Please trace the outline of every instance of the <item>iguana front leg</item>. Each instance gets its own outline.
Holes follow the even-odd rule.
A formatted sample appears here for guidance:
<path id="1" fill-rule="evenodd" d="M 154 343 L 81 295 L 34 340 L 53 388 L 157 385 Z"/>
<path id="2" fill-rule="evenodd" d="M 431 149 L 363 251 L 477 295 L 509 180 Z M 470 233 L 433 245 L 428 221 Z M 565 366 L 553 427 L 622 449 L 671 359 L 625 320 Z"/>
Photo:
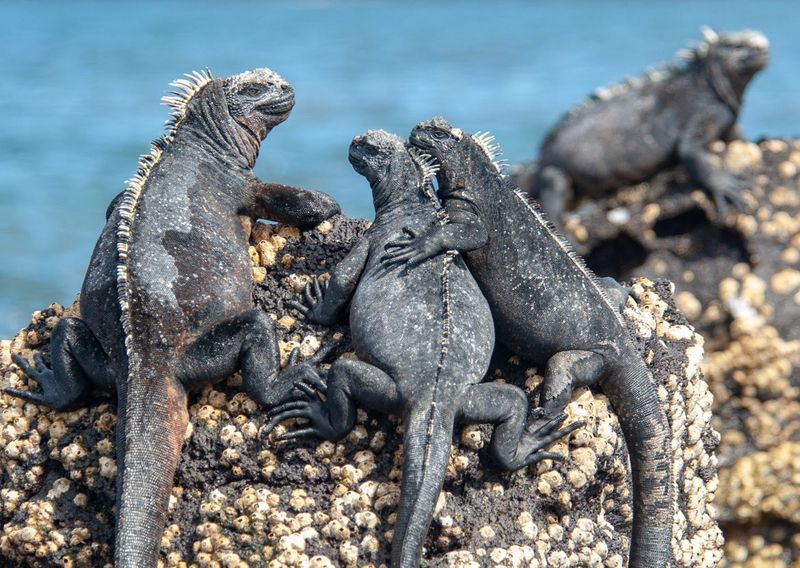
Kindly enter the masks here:
<path id="1" fill-rule="evenodd" d="M 333 325 L 340 320 L 358 284 L 369 254 L 369 239 L 365 236 L 360 239 L 346 257 L 337 264 L 324 290 L 320 288 L 318 280 L 314 280 L 307 285 L 304 292 L 304 303 L 295 302 L 289 304 L 296 309 L 309 321 L 328 326 Z"/>
<path id="2" fill-rule="evenodd" d="M 427 259 L 449 250 L 468 251 L 477 249 L 485 245 L 488 240 L 488 232 L 478 214 L 454 199 L 454 203 L 445 203 L 451 221 L 444 225 L 436 225 L 423 234 L 419 235 L 407 227 L 403 229 L 406 237 L 392 241 L 386 244 L 384 248 L 386 252 L 381 258 L 381 262 L 387 266 L 403 263 L 412 266 L 419 264 Z"/>
<path id="3" fill-rule="evenodd" d="M 747 181 L 735 175 L 717 168 L 714 164 L 714 159 L 708 148 L 708 144 L 721 138 L 730 127 L 733 117 L 730 110 L 720 108 L 712 112 L 710 109 L 691 118 L 682 137 L 679 141 L 677 151 L 680 158 L 695 181 L 709 190 L 715 203 L 720 219 L 727 211 L 729 201 L 738 210 L 744 209 L 744 201 L 740 193 L 751 186 Z"/>
<path id="4" fill-rule="evenodd" d="M 253 179 L 246 187 L 244 193 L 244 201 L 240 210 L 241 214 L 280 222 L 301 227 L 311 227 L 341 212 L 339 204 L 330 196 L 321 192 L 303 189 L 281 184 L 264 183 L 257 179 Z"/>
<path id="5" fill-rule="evenodd" d="M 114 389 L 113 374 L 108 357 L 99 342 L 86 324 L 80 319 L 68 317 L 62 319 L 53 330 L 51 341 L 51 353 L 52 369 L 47 368 L 39 354 L 35 355 L 33 367 L 18 354 L 11 355 L 13 360 L 23 372 L 38 383 L 39 389 L 35 391 L 8 388 L 2 389 L 7 393 L 58 410 L 68 409 L 83 399 L 92 387 L 108 390 Z"/>

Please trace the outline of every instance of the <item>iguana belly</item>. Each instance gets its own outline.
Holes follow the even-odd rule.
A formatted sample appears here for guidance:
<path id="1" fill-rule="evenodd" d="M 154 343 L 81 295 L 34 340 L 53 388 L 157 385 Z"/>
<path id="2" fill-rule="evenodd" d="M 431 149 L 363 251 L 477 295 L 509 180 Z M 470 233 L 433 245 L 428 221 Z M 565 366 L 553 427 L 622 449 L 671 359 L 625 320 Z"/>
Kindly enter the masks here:
<path id="1" fill-rule="evenodd" d="M 446 366 L 448 375 L 464 385 L 480 382 L 487 370 L 494 342 L 494 330 L 488 305 L 476 283 L 461 260 L 439 255 L 411 268 L 400 266 L 387 270 L 378 262 L 383 250 L 383 243 L 372 243 L 369 260 L 351 303 L 350 319 L 352 339 L 359 358 L 380 368 L 396 380 L 401 392 L 418 394 L 420 385 L 437 375 L 437 367 Z"/>

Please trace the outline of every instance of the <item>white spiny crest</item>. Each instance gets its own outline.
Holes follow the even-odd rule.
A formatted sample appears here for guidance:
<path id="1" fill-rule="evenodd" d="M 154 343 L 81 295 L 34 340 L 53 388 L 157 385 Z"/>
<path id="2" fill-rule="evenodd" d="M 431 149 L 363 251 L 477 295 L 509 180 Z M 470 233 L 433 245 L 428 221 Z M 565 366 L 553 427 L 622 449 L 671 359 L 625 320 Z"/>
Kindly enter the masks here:
<path id="1" fill-rule="evenodd" d="M 435 194 L 432 182 L 433 178 L 439 170 L 440 166 L 433 157 L 428 154 L 422 152 L 415 147 L 411 146 L 408 150 L 413 162 L 417 165 L 422 175 L 420 186 L 422 191 L 432 204 L 439 223 L 442 225 L 448 224 L 450 221 L 448 214 L 442 206 Z"/>
<path id="2" fill-rule="evenodd" d="M 418 149 L 414 147 L 409 147 L 409 152 L 413 160 L 420 170 L 422 175 L 422 182 L 423 186 L 427 186 L 431 184 L 434 177 L 438 172 L 440 168 L 439 164 L 436 161 L 430 154 L 423 153 Z"/>
<path id="3" fill-rule="evenodd" d="M 206 85 L 214 79 L 209 69 L 201 71 L 193 71 L 184 75 L 185 78 L 179 78 L 169 84 L 176 89 L 171 91 L 161 99 L 162 104 L 169 106 L 172 110 L 170 116 L 165 123 L 169 136 L 174 135 L 178 126 L 185 116 L 189 101 Z"/>
<path id="4" fill-rule="evenodd" d="M 129 290 L 128 286 L 129 270 L 127 265 L 133 222 L 141 193 L 150 174 L 161 158 L 163 153 L 172 141 L 181 123 L 185 117 L 189 102 L 203 87 L 214 79 L 208 69 L 201 72 L 194 71 L 171 83 L 176 89 L 162 99 L 162 103 L 172 108 L 170 118 L 166 121 L 167 133 L 152 142 L 149 153 L 140 156 L 136 173 L 126 183 L 126 187 L 118 208 L 120 219 L 116 230 L 118 260 L 117 265 L 117 294 L 121 312 L 121 322 L 126 339 L 125 343 L 130 355 L 131 337 Z"/>
<path id="5" fill-rule="evenodd" d="M 703 39 L 699 42 L 695 41 L 690 43 L 688 47 L 678 51 L 678 57 L 686 61 L 697 61 L 701 60 L 707 56 L 712 46 L 720 41 L 720 35 L 708 26 L 704 25 L 699 28 Z"/>
<path id="6" fill-rule="evenodd" d="M 472 135 L 472 138 L 489 158 L 497 171 L 502 173 L 506 165 L 505 160 L 499 160 L 498 158 L 502 153 L 500 146 L 495 142 L 496 137 L 487 131 L 485 132 L 477 132 Z"/>
<path id="7" fill-rule="evenodd" d="M 719 41 L 719 34 L 713 30 L 710 26 L 702 25 L 700 29 L 702 35 L 705 42 L 709 44 L 715 43 Z"/>

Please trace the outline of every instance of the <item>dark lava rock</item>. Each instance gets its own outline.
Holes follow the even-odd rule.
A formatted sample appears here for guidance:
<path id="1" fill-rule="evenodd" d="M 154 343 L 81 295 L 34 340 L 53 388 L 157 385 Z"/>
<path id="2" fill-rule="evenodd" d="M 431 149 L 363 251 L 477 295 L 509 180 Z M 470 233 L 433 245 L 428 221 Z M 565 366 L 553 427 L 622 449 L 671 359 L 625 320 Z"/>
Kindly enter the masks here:
<path id="1" fill-rule="evenodd" d="M 327 566 L 377 566 L 386 565 L 398 499 L 402 457 L 402 428 L 397 418 L 360 411 L 354 431 L 338 444 L 313 440 L 277 443 L 275 438 L 296 424 L 283 424 L 267 439 L 260 435 L 267 415 L 239 389 L 241 379 L 236 376 L 190 396 L 191 427 L 175 481 L 167 529 L 161 543 L 164 567 Z M 612 408 L 600 391 L 577 389 L 567 410 L 569 422 L 582 418 L 587 423 L 551 448 L 567 456 L 563 462 L 548 461 L 511 474 L 494 466 L 484 447 L 491 435 L 491 426 L 472 426 L 457 430 L 445 482 L 426 543 L 425 566 L 624 566 L 631 524 L 630 477 L 624 441 Z M 115 462 L 114 455 L 115 400 L 102 397 L 91 407 L 62 414 L 0 394 L 0 565 L 39 566 L 110 566 L 113 540 Z M 673 566 L 714 567 L 721 556 L 721 534 L 709 506 L 718 483 L 714 450 L 719 438 L 710 423 L 711 395 L 699 369 L 703 354 L 701 338 L 691 330 L 671 299 L 671 284 L 641 279 L 634 283 L 640 306 L 630 303 L 625 313 L 647 357 L 673 428 L 675 494 Z M 340 217 L 309 231 L 258 224 L 253 227 L 254 295 L 257 303 L 275 319 L 284 361 L 296 345 L 307 357 L 328 341 L 339 341 L 336 356 L 352 357 L 345 322 L 334 331 L 300 322 L 288 306 L 311 276 L 325 276 L 368 226 L 368 222 Z M 28 357 L 48 350 L 49 333 L 64 311 L 56 305 L 35 314 L 31 325 L 12 340 L 1 343 L 2 386 L 31 387 L 10 359 L 12 352 Z M 534 406 L 540 373 L 517 359 L 498 353 L 488 380 L 512 382 L 526 389 Z"/>

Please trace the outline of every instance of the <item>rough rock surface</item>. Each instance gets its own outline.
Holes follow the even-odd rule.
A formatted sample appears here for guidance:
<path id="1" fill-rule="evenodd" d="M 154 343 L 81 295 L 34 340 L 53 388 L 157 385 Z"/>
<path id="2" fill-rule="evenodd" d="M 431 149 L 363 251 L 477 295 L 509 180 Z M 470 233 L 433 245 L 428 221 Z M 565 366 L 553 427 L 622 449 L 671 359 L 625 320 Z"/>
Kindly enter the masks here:
<path id="1" fill-rule="evenodd" d="M 754 181 L 747 196 L 749 211 L 720 221 L 714 218 L 713 208 L 705 193 L 688 183 L 686 173 L 679 168 L 662 174 L 649 183 L 623 189 L 613 198 L 578 204 L 566 226 L 588 256 L 589 264 L 600 273 L 626 278 L 635 275 L 670 279 L 676 283 L 676 303 L 706 339 L 706 357 L 703 368 L 714 396 L 714 426 L 723 436 L 717 454 L 720 461 L 720 487 L 716 502 L 726 539 L 724 567 L 800 566 L 800 347 L 800 141 L 766 140 L 755 143 L 741 141 L 714 144 L 719 166 Z"/>
<path id="2" fill-rule="evenodd" d="M 402 437 L 397 419 L 360 411 L 356 429 L 342 442 L 273 442 L 288 427 L 281 425 L 267 441 L 260 438 L 266 415 L 238 387 L 240 377 L 235 377 L 191 396 L 191 426 L 174 487 L 167 530 L 162 541 L 163 566 L 233 567 L 256 566 L 380 566 L 387 561 L 401 472 Z M 582 418 L 587 424 L 554 446 L 568 458 L 562 462 L 547 462 L 510 474 L 495 467 L 483 449 L 492 430 L 487 426 L 459 429 L 425 550 L 426 566 L 624 566 L 631 519 L 628 459 L 617 421 L 603 394 L 580 388 L 567 409 L 570 421 Z M 59 413 L 0 394 L 0 564 L 43 566 L 102 566 L 111 560 L 115 467 L 113 447 L 114 403 L 101 396 L 91 408 Z M 637 280 L 640 308 L 631 303 L 625 313 L 654 373 L 673 428 L 675 494 L 674 515 L 673 566 L 712 567 L 720 560 L 722 540 L 711 503 L 718 485 L 714 450 L 720 438 L 710 425 L 712 396 L 699 370 L 704 343 L 673 305 L 669 283 Z M 300 322 L 283 304 L 297 294 L 311 275 L 325 274 L 369 224 L 340 218 L 303 233 L 294 228 L 254 225 L 252 253 L 256 300 L 273 316 L 282 335 L 281 346 L 284 362 L 295 345 L 307 356 L 338 332 L 346 336 L 337 351 L 349 357 L 345 325 L 334 332 Z M 66 310 L 55 304 L 35 314 L 30 325 L 12 340 L 3 342 L 0 362 L 3 386 L 27 386 L 9 354 L 41 351 L 47 360 L 49 333 Z M 517 383 L 534 397 L 541 375 L 516 359 L 497 354 L 490 379 Z M 752 467 L 767 468 L 774 464 L 755 463 Z"/>

